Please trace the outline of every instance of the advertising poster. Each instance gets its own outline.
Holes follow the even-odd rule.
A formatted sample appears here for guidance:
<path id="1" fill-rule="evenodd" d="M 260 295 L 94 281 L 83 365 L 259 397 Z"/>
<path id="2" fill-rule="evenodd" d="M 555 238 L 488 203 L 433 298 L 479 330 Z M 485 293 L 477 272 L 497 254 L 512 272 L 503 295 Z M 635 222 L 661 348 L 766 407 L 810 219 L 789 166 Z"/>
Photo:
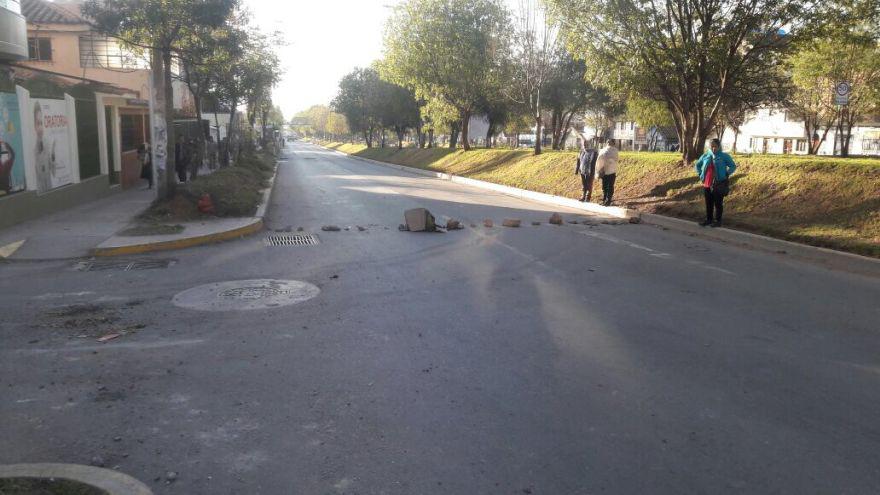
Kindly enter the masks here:
<path id="1" fill-rule="evenodd" d="M 66 113 L 66 104 L 65 100 L 43 99 L 31 99 L 34 114 L 35 160 L 38 192 L 44 192 L 73 182 L 71 166 L 71 154 L 68 130 L 69 123 Z"/>
<path id="2" fill-rule="evenodd" d="M 24 190 L 25 186 L 24 156 L 22 142 L 22 129 L 18 101 L 15 93 L 0 93 L 0 196 Z"/>

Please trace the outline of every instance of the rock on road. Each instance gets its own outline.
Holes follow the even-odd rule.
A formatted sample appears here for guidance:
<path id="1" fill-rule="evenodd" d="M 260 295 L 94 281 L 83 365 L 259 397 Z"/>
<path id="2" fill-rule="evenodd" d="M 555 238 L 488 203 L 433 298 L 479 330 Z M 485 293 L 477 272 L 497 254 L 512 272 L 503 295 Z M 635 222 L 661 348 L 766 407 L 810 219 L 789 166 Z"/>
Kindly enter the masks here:
<path id="1" fill-rule="evenodd" d="M 269 247 L 260 236 L 144 258 L 176 261 L 168 269 L 76 271 L 65 261 L 0 265 L 0 388 L 0 463 L 41 462 L 102 463 L 145 481 L 158 494 L 409 493 L 573 494 L 880 493 L 880 285 L 877 280 L 645 225 L 610 225 L 595 217 L 370 164 L 299 142 L 285 148 L 269 212 L 268 229 L 317 234 L 318 246 Z M 313 283 L 321 293 L 296 305 L 246 311 L 200 311 L 172 306 L 173 295 L 202 284 L 267 278 Z M 404 210 L 415 206 L 461 220 L 464 229 L 442 234 L 398 232 Z M 557 227 L 546 222 L 558 210 L 567 222 Z M 503 228 L 503 219 L 522 219 L 521 228 Z M 96 338 L 113 331 L 121 335 L 101 344 Z"/>

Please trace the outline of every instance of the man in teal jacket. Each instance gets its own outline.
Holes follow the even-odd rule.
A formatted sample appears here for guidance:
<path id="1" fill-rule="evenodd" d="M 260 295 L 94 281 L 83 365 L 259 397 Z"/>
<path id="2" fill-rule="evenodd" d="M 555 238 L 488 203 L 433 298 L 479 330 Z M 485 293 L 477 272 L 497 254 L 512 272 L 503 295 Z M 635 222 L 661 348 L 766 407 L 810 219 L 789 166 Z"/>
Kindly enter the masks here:
<path id="1" fill-rule="evenodd" d="M 695 168 L 704 189 L 704 195 L 706 207 L 706 221 L 700 222 L 700 226 L 708 226 L 717 227 L 721 225 L 723 209 L 723 200 L 729 191 L 729 177 L 736 170 L 736 165 L 730 155 L 721 151 L 720 140 L 712 139 L 709 150 L 695 162 Z M 713 209 L 715 215 L 713 220 Z"/>

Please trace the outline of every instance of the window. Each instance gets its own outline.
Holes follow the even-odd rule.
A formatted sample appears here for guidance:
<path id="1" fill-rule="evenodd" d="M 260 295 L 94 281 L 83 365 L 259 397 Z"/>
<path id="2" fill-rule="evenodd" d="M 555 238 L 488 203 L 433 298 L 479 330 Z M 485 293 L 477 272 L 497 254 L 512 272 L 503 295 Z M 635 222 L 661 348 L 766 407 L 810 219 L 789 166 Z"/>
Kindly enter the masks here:
<path id="1" fill-rule="evenodd" d="M 864 138 L 862 141 L 862 151 L 880 151 L 880 139 L 872 139 Z"/>
<path id="2" fill-rule="evenodd" d="M 135 55 L 126 50 L 124 50 L 116 40 L 112 39 L 89 36 L 79 38 L 80 66 L 84 68 L 134 69 L 139 68 L 145 68 L 145 64 L 141 63 Z"/>
<path id="3" fill-rule="evenodd" d="M 29 60 L 36 61 L 52 61 L 52 53 L 51 38 L 35 38 L 28 38 L 28 44 Z"/>
<path id="4" fill-rule="evenodd" d="M 806 152 L 807 150 L 807 141 L 804 139 L 798 139 L 796 142 L 796 151 L 801 152 Z"/>

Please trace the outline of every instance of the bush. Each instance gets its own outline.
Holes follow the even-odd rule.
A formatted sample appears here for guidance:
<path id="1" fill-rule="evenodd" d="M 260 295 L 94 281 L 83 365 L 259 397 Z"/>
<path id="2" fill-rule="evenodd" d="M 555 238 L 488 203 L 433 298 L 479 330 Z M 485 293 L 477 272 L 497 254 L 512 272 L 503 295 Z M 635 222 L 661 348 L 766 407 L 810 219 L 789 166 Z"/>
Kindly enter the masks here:
<path id="1" fill-rule="evenodd" d="M 197 205 L 200 198 L 205 194 L 210 195 L 215 209 L 214 215 L 218 217 L 242 217 L 254 215 L 262 197 L 262 190 L 267 187 L 275 168 L 275 159 L 269 152 L 244 154 L 237 162 L 235 166 L 226 167 L 179 186 L 175 198 L 169 201 L 163 200 L 157 201 L 140 217 L 145 220 L 160 221 L 179 221 L 192 220 L 207 216 L 199 213 Z"/>

